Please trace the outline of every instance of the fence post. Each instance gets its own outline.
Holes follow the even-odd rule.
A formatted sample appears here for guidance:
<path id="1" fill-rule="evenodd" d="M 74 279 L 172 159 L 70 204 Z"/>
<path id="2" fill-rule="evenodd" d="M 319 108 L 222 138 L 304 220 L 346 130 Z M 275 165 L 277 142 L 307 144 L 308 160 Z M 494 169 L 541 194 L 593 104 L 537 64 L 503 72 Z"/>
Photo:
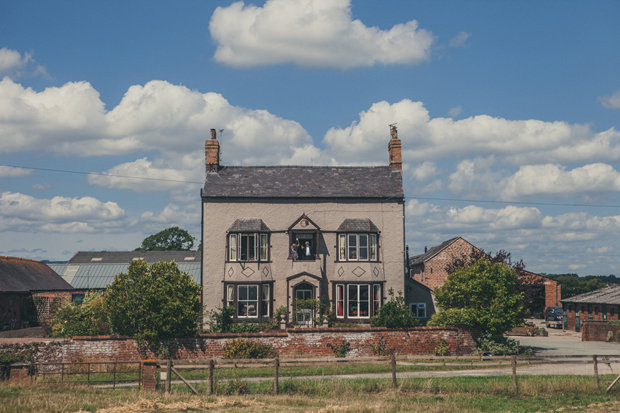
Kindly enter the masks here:
<path id="1" fill-rule="evenodd" d="M 64 363 L 62 363 L 61 366 L 61 382 L 65 381 L 64 380 Z"/>
<path id="2" fill-rule="evenodd" d="M 392 382 L 393 388 L 397 388 L 396 369 L 396 361 L 395 354 L 392 354 L 391 356 L 392 376 Z"/>
<path id="3" fill-rule="evenodd" d="M 87 372 L 87 382 L 90 382 L 90 363 L 88 363 L 87 366 L 88 371 Z"/>
<path id="4" fill-rule="evenodd" d="M 165 389 L 166 393 L 170 393 L 171 389 L 171 381 L 172 367 L 172 363 L 170 359 L 169 358 L 166 362 L 166 374 Z"/>
<path id="5" fill-rule="evenodd" d="M 599 387 L 599 383 L 598 368 L 597 355 L 593 355 L 594 376 L 595 380 L 595 385 L 598 391 Z"/>
<path id="6" fill-rule="evenodd" d="M 516 394 L 518 390 L 517 383 L 516 367 L 517 363 L 517 356 L 512 356 L 512 368 L 513 388 L 513 392 Z"/>
<path id="7" fill-rule="evenodd" d="M 274 395 L 278 395 L 279 388 L 278 384 L 279 374 L 279 356 L 276 355 L 275 359 L 274 360 Z"/>
<path id="8" fill-rule="evenodd" d="M 116 368 L 117 364 L 118 363 L 114 362 L 113 367 L 113 389 L 115 389 L 116 379 Z"/>
<path id="9" fill-rule="evenodd" d="M 208 395 L 212 395 L 213 393 L 213 375 L 214 363 L 213 359 L 209 359 L 208 374 L 208 382 L 207 391 Z"/>

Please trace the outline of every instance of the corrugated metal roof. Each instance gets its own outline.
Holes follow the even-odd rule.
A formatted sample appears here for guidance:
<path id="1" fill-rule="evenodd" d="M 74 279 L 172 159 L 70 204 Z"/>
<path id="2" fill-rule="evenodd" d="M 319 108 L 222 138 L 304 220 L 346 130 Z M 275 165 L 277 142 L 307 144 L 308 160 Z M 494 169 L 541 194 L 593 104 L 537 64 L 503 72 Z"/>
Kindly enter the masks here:
<path id="1" fill-rule="evenodd" d="M 68 264 L 105 263 L 124 263 L 128 264 L 133 261 L 139 259 L 145 260 L 149 264 L 159 261 L 164 261 L 169 262 L 174 260 L 178 263 L 190 261 L 197 262 L 201 261 L 202 251 L 78 251 L 68 262 Z"/>
<path id="2" fill-rule="evenodd" d="M 606 287 L 593 291 L 575 296 L 565 299 L 561 299 L 561 303 L 585 303 L 608 304 L 620 304 L 620 285 L 616 284 L 613 284 Z"/>
<path id="3" fill-rule="evenodd" d="M 104 289 L 114 281 L 115 276 L 121 273 L 127 273 L 129 264 L 91 263 L 86 264 L 49 264 L 47 265 L 60 275 L 76 289 Z M 185 262 L 177 263 L 178 267 L 181 272 L 187 272 L 195 282 L 200 283 L 200 272 L 201 262 L 195 262 L 189 263 Z M 70 267 L 78 267 L 73 275 L 69 274 L 74 270 Z"/>

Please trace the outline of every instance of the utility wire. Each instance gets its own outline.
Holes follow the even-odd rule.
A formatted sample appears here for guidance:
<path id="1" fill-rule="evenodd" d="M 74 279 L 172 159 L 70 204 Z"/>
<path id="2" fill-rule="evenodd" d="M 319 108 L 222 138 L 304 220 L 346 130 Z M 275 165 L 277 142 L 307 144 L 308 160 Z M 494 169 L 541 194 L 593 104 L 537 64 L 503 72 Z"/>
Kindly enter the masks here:
<path id="1" fill-rule="evenodd" d="M 569 204 L 563 203 L 541 202 L 509 201 L 486 200 L 431 197 L 406 196 L 405 199 L 425 200 L 436 201 L 463 202 L 480 203 L 530 205 L 551 206 L 574 207 L 588 207 L 611 208 L 620 208 L 620 205 L 588 204 Z M 172 182 L 179 183 L 204 185 L 204 182 L 181 180 L 158 178 L 142 177 L 92 172 L 88 172 L 65 170 L 46 168 L 18 166 L 14 165 L 0 164 L 0 166 L 33 170 L 84 175 L 93 175 L 105 177 L 110 177 L 132 179 L 153 181 Z"/>

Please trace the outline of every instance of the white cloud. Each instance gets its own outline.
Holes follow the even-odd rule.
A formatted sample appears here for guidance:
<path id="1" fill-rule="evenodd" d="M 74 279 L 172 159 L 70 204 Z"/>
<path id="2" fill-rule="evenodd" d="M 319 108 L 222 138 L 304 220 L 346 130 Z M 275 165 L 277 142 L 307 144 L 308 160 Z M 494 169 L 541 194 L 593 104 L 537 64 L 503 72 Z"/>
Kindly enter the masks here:
<path id="1" fill-rule="evenodd" d="M 7 166 L 0 165 L 0 178 L 13 177 L 20 177 L 31 176 L 32 174 L 32 170 Z"/>
<path id="2" fill-rule="evenodd" d="M 493 171 L 492 167 L 496 162 L 493 156 L 486 158 L 478 158 L 471 160 L 463 160 L 458 164 L 455 172 L 450 175 L 449 180 L 449 189 L 454 193 L 463 193 L 468 192 L 476 194 L 479 197 L 484 197 L 491 193 L 495 192 L 494 188 L 497 182 L 501 177 L 501 173 Z"/>
<path id="3" fill-rule="evenodd" d="M 437 165 L 433 162 L 425 162 L 418 165 L 412 169 L 412 174 L 415 179 L 419 181 L 426 181 L 436 176 L 438 172 L 437 169 Z"/>
<path id="4" fill-rule="evenodd" d="M 51 184 L 47 183 L 43 183 L 45 184 L 34 184 L 32 187 L 33 190 L 38 190 L 43 191 L 47 190 L 51 188 Z"/>
<path id="5" fill-rule="evenodd" d="M 4 47 L 0 49 L 0 77 L 5 76 L 16 79 L 24 75 L 36 76 L 41 75 L 47 76 L 46 68 L 40 65 L 35 65 L 35 61 L 32 57 L 32 53 L 27 52 L 22 56 L 20 52 Z"/>
<path id="6" fill-rule="evenodd" d="M 453 108 L 449 110 L 448 115 L 453 118 L 458 116 L 458 115 L 462 113 L 462 109 L 461 105 L 458 106 Z"/>
<path id="7" fill-rule="evenodd" d="M 456 121 L 450 118 L 430 118 L 428 111 L 422 103 L 406 99 L 393 104 L 384 101 L 375 103 L 366 111 L 362 111 L 358 121 L 345 128 L 331 128 L 323 138 L 332 153 L 338 153 L 338 162 L 364 162 L 368 164 L 385 163 L 385 140 L 377 137 L 389 136 L 389 124 L 398 123 L 399 136 L 403 144 L 403 163 L 423 162 L 455 157 L 463 159 L 473 156 L 494 156 L 500 162 L 517 165 L 557 162 L 611 162 L 620 159 L 620 132 L 612 128 L 602 132 L 593 132 L 589 126 L 562 122 L 546 122 L 538 120 L 510 120 L 481 115 Z"/>
<path id="8" fill-rule="evenodd" d="M 599 97 L 598 100 L 604 107 L 612 109 L 620 109 L 620 89 L 610 96 L 607 96 Z"/>
<path id="9" fill-rule="evenodd" d="M 125 211 L 114 202 L 102 202 L 92 197 L 70 198 L 57 196 L 50 199 L 40 199 L 19 193 L 4 192 L 0 194 L 0 231 L 21 231 L 30 232 L 34 231 L 49 232 L 87 232 L 119 230 L 125 226 Z"/>
<path id="10" fill-rule="evenodd" d="M 237 2 L 227 7 L 218 7 L 212 15 L 209 26 L 211 35 L 217 45 L 215 60 L 237 67 L 247 67 L 272 64 L 293 63 L 305 67 L 315 67 L 346 68 L 379 64 L 416 64 L 430 58 L 430 48 L 434 41 L 432 33 L 419 27 L 415 20 L 393 26 L 390 30 L 382 30 L 376 27 L 367 27 L 359 20 L 352 20 L 350 0 L 267 0 L 262 7 Z"/>
<path id="11" fill-rule="evenodd" d="M 456 36 L 449 41 L 449 46 L 452 48 L 456 48 L 463 47 L 465 48 L 470 46 L 471 45 L 467 43 L 467 40 L 471 37 L 470 33 L 463 32 L 459 32 Z"/>

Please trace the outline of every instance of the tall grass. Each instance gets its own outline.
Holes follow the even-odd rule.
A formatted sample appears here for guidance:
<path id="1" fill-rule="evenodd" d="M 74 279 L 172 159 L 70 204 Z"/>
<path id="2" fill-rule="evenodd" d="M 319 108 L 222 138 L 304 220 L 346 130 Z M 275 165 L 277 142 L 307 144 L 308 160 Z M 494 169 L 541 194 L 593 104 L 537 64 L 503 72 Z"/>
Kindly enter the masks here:
<path id="1" fill-rule="evenodd" d="M 0 412 L 75 412 L 79 410 L 95 412 L 99 409 L 126 406 L 116 411 L 230 411 L 259 412 L 272 411 L 295 412 L 401 412 L 422 411 L 426 413 L 441 412 L 532 412 L 562 409 L 576 411 L 618 411 L 620 390 L 614 390 L 609 394 L 595 388 L 593 378 L 589 376 L 519 376 L 519 394 L 511 394 L 512 384 L 511 377 L 470 377 L 398 379 L 398 389 L 392 389 L 390 379 L 318 380 L 284 380 L 279 383 L 280 396 L 273 396 L 273 381 L 253 383 L 241 380 L 219 381 L 215 387 L 215 395 L 207 397 L 204 384 L 196 385 L 202 396 L 193 396 L 185 386 L 173 386 L 172 394 L 156 393 L 142 393 L 135 389 L 101 390 L 86 386 L 48 385 L 20 385 L 0 384 Z M 613 380 L 614 376 L 601 376 L 601 387 L 606 386 Z"/>

